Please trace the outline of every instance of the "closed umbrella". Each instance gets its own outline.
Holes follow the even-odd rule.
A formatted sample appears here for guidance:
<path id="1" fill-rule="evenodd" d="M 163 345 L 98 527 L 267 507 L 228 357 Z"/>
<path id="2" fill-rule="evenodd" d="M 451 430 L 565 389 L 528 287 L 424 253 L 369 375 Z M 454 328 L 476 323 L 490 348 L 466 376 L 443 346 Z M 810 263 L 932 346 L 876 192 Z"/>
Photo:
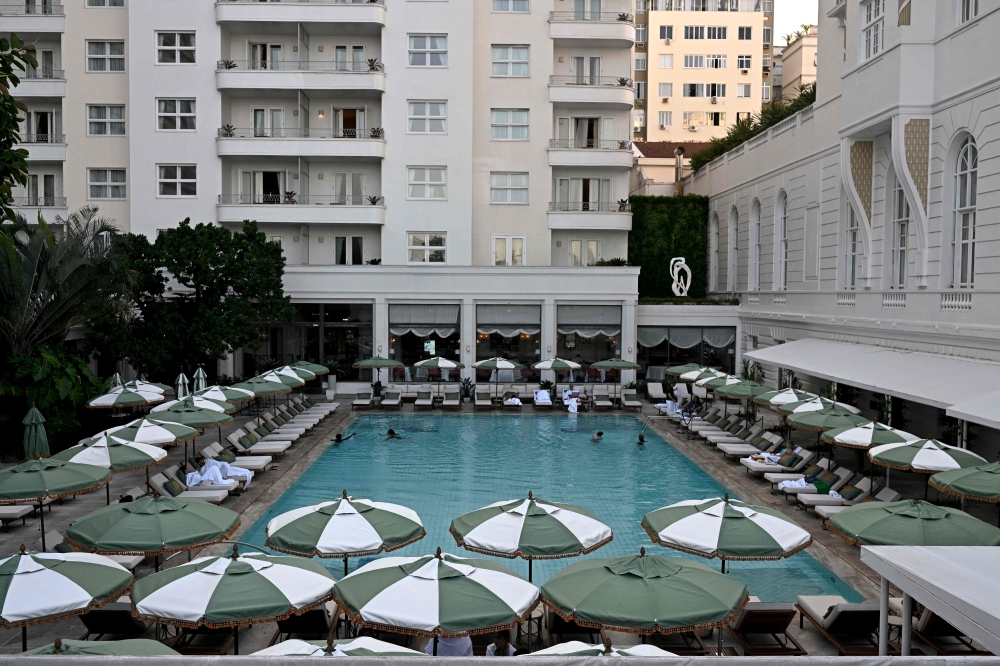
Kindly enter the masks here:
<path id="1" fill-rule="evenodd" d="M 164 401 L 164 394 L 155 392 L 132 390 L 124 387 L 120 387 L 89 401 L 86 406 L 92 409 L 111 409 L 131 407 L 139 407 Z"/>
<path id="2" fill-rule="evenodd" d="M 225 386 L 214 385 L 203 389 L 194 393 L 194 396 L 222 403 L 229 403 L 235 405 L 239 403 L 251 400 L 256 396 L 251 390 Z"/>
<path id="3" fill-rule="evenodd" d="M 208 379 L 207 375 L 203 367 L 199 365 L 193 376 L 193 392 L 196 393 L 205 389 L 208 385 L 207 381 Z"/>
<path id="4" fill-rule="evenodd" d="M 465 558 L 441 553 L 439 548 L 437 554 L 418 557 L 384 557 L 371 562 L 339 581 L 334 588 L 335 599 L 351 621 L 366 627 L 434 637 L 434 650 L 436 654 L 437 637 L 455 637 L 508 629 L 525 620 L 538 601 L 538 588 L 492 560 Z"/>
<path id="5" fill-rule="evenodd" d="M 290 639 L 253 653 L 249 656 L 331 657 L 428 657 L 424 653 L 366 636 L 358 637 L 359 638 L 321 641 L 308 641 L 297 639 Z"/>
<path id="6" fill-rule="evenodd" d="M 196 429 L 183 425 L 166 421 L 160 421 L 154 418 L 141 418 L 124 425 L 109 428 L 106 432 L 122 440 L 158 446 L 166 446 L 197 438 L 199 434 Z M 83 440 L 79 443 L 92 442 L 104 437 L 104 433 L 100 433 L 91 438 Z"/>
<path id="7" fill-rule="evenodd" d="M 328 374 L 330 370 L 326 366 L 302 360 L 300 360 L 290 364 L 294 367 L 300 367 L 308 370 L 318 376 Z"/>
<path id="8" fill-rule="evenodd" d="M 463 515 L 453 520 L 449 530 L 459 546 L 471 551 L 511 559 L 519 557 L 529 561 L 528 581 L 532 580 L 532 561 L 538 559 L 557 559 L 577 556 L 590 553 L 611 542 L 614 537 L 612 530 L 592 513 L 582 507 L 535 498 L 530 491 L 526 498 L 498 502 Z"/>
<path id="9" fill-rule="evenodd" d="M 167 452 L 157 446 L 127 441 L 105 433 L 103 437 L 73 446 L 56 454 L 51 458 L 72 463 L 86 464 L 104 468 L 116 473 L 141 469 L 146 469 L 147 483 L 148 485 L 148 467 L 158 464 L 167 458 Z M 110 481 L 106 486 L 108 504 L 110 504 Z"/>
<path id="10" fill-rule="evenodd" d="M 175 396 L 179 399 L 184 398 L 190 395 L 189 380 L 182 371 L 177 377 L 174 382 L 175 390 Z"/>
<path id="11" fill-rule="evenodd" d="M 978 466 L 940 472 L 930 477 L 929 484 L 937 490 L 969 499 L 990 503 L 997 503 L 1000 507 L 1000 462 Z"/>
<path id="12" fill-rule="evenodd" d="M 608 638 L 604 645 L 592 645 L 578 641 L 571 641 L 560 643 L 544 649 L 533 652 L 529 656 L 593 657 L 597 656 L 614 657 L 668 657 L 677 655 L 652 645 L 644 644 L 628 646 L 613 646 Z"/>
<path id="13" fill-rule="evenodd" d="M 132 502 L 119 503 L 98 509 L 67 528 L 65 541 L 78 550 L 108 554 L 156 557 L 167 553 L 198 549 L 226 540 L 240 527 L 240 516 L 234 511 L 199 500 L 147 495 Z"/>
<path id="14" fill-rule="evenodd" d="M 778 511 L 767 507 L 755 506 L 736 500 L 730 500 L 727 493 L 726 497 L 703 500 L 687 500 L 644 514 L 641 525 L 654 542 L 666 547 L 707 558 L 720 558 L 724 572 L 726 560 L 777 560 L 790 557 L 811 545 L 812 539 L 809 533 Z"/>
<path id="15" fill-rule="evenodd" d="M 936 506 L 928 502 L 914 499 L 888 503 L 882 502 L 866 502 L 849 507 L 831 517 L 827 523 L 830 530 L 853 545 L 922 546 L 1000 546 L 1000 529 L 956 509 Z"/>
<path id="16" fill-rule="evenodd" d="M 112 388 L 123 386 L 125 382 L 123 378 L 119 372 L 115 372 L 110 379 L 110 384 Z"/>
<path id="17" fill-rule="evenodd" d="M 153 574 L 139 580 L 131 591 L 133 614 L 145 621 L 189 628 L 233 628 L 275 621 L 303 613 L 328 601 L 332 594 L 334 579 L 320 563 L 304 558 L 258 554 L 240 555 L 235 543 L 230 557 L 203 557 Z M 238 633 L 234 633 L 237 641 L 234 651 L 238 654 Z"/>
<path id="18" fill-rule="evenodd" d="M 567 567 L 551 578 L 541 589 L 543 602 L 563 619 L 585 626 L 640 634 L 665 633 L 683 633 L 728 625 L 748 601 L 749 595 L 745 584 L 689 559 L 647 556 L 642 548 L 640 554 L 613 558 L 588 558 Z"/>
<path id="19" fill-rule="evenodd" d="M 23 652 L 27 650 L 27 626 L 54 621 L 82 614 L 115 600 L 127 592 L 133 581 L 132 573 L 104 556 L 87 553 L 27 553 L 22 545 L 19 554 L 9 555 L 0 559 L 0 624 L 9 629 L 21 628 Z"/>
<path id="20" fill-rule="evenodd" d="M 754 397 L 754 402 L 763 406 L 775 408 L 785 404 L 806 401 L 816 397 L 815 394 L 795 389 L 787 388 L 785 389 L 773 390 Z"/>
<path id="21" fill-rule="evenodd" d="M 400 505 L 373 501 L 365 498 L 348 496 L 345 489 L 342 498 L 292 510 L 270 520 L 266 527 L 266 545 L 274 550 L 304 557 L 344 558 L 345 577 L 348 571 L 348 558 L 374 555 L 399 549 L 423 538 L 426 533 L 420 518 L 413 510 Z"/>
<path id="22" fill-rule="evenodd" d="M 33 405 L 22 421 L 24 427 L 23 444 L 26 460 L 44 458 L 50 455 L 46 431 L 44 426 L 45 420 L 37 408 Z"/>
<path id="23" fill-rule="evenodd" d="M 147 639 L 126 639 L 113 641 L 63 640 L 57 638 L 54 643 L 27 651 L 26 655 L 102 656 L 179 656 L 180 654 L 158 641 Z"/>
<path id="24" fill-rule="evenodd" d="M 0 470 L 0 504 L 31 503 L 39 504 L 39 510 L 42 546 L 45 550 L 44 512 L 40 504 L 46 500 L 91 492 L 109 483 L 112 473 L 107 469 L 95 466 L 45 458 L 26 462 L 11 468 Z"/>

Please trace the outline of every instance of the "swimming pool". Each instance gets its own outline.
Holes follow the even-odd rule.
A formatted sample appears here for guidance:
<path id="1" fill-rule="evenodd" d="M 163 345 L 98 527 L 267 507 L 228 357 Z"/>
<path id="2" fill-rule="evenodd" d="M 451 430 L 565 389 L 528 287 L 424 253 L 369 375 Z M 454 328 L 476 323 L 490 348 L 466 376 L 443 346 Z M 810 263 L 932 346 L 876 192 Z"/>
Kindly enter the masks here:
<path id="1" fill-rule="evenodd" d="M 720 561 L 690 556 L 652 544 L 641 526 L 641 517 L 649 511 L 685 499 L 719 497 L 727 490 L 654 432 L 646 430 L 646 446 L 635 446 L 641 423 L 630 415 L 574 415 L 450 414 L 430 413 L 415 415 L 368 414 L 359 416 L 349 430 L 357 435 L 341 445 L 331 445 L 240 539 L 263 547 L 267 521 L 285 511 L 339 497 L 344 488 L 352 495 L 406 505 L 419 513 L 428 534 L 424 539 L 393 554 L 416 555 L 441 550 L 471 557 L 485 557 L 459 549 L 447 529 L 454 517 L 494 502 L 524 497 L 530 489 L 538 497 L 587 507 L 614 530 L 614 541 L 587 557 L 609 557 L 638 552 L 640 547 L 664 556 L 690 557 L 716 568 Z M 751 593 L 766 601 L 795 601 L 798 594 L 839 594 L 851 601 L 863 601 L 863 597 L 805 552 L 779 562 L 731 562 L 730 574 L 746 583 Z M 575 559 L 535 561 L 533 579 L 538 586 Z M 509 567 L 527 577 L 527 562 L 519 560 L 501 560 Z M 338 579 L 343 573 L 343 560 L 323 560 Z M 386 441 L 385 432 L 392 427 L 404 439 Z M 600 429 L 605 433 L 601 443 L 591 443 L 591 435 Z M 372 558 L 359 558 L 350 561 L 352 571 Z"/>

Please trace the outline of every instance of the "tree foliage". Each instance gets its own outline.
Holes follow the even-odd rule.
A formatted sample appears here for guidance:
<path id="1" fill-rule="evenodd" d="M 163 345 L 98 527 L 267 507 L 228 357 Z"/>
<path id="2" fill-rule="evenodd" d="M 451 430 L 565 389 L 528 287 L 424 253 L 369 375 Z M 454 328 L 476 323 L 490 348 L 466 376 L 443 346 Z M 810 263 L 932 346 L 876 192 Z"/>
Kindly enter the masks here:
<path id="1" fill-rule="evenodd" d="M 134 318 L 104 317 L 93 324 L 86 345 L 95 355 L 127 360 L 135 368 L 151 377 L 170 378 L 180 371 L 192 372 L 196 365 L 214 359 L 224 359 L 242 346 L 258 348 L 259 333 L 255 323 L 285 320 L 291 316 L 290 299 L 283 294 L 282 279 L 285 261 L 279 245 L 267 241 L 254 222 L 245 222 L 242 232 L 234 233 L 225 228 L 208 224 L 193 225 L 186 219 L 178 227 L 162 232 L 152 244 L 144 236 L 130 235 L 122 239 L 121 249 L 126 267 L 138 276 L 134 292 Z"/>
<path id="2" fill-rule="evenodd" d="M 28 152 L 16 146 L 20 142 L 19 125 L 21 111 L 27 112 L 27 107 L 13 98 L 10 91 L 20 83 L 20 78 L 16 73 L 26 71 L 28 67 L 37 67 L 33 45 L 22 46 L 16 35 L 11 34 L 9 39 L 0 37 L 0 212 L 3 217 L 14 218 L 14 212 L 11 207 L 13 186 L 27 184 L 28 170 L 26 159 Z"/>
<path id="3" fill-rule="evenodd" d="M 693 277 L 689 291 L 691 299 L 705 296 L 707 271 L 707 240 L 708 198 L 696 194 L 671 197 L 631 196 L 630 201 L 633 214 L 632 229 L 629 235 L 629 264 L 641 266 L 639 285 L 639 297 L 669 298 L 674 296 L 672 289 L 673 279 L 670 273 L 670 260 L 675 257 L 684 257 Z"/>

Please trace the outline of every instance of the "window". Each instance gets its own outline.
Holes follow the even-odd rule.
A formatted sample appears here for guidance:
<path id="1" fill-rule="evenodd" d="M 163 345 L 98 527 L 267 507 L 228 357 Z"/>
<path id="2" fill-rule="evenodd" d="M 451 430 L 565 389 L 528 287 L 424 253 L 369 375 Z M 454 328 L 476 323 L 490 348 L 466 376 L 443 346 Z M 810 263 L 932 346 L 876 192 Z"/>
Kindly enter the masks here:
<path id="1" fill-rule="evenodd" d="M 364 262 L 364 238 L 361 236 L 334 236 L 334 263 L 337 265 L 362 265 Z"/>
<path id="2" fill-rule="evenodd" d="M 687 84 L 683 84 L 683 97 L 705 97 L 705 85 L 703 84 L 685 83 Z"/>
<path id="3" fill-rule="evenodd" d="M 193 197 L 197 195 L 196 165 L 158 165 L 158 197 Z"/>
<path id="4" fill-rule="evenodd" d="M 683 127 L 702 126 L 704 123 L 704 116 L 703 112 L 684 112 L 683 117 Z"/>
<path id="5" fill-rule="evenodd" d="M 737 84 L 737 98 L 751 98 L 751 84 Z"/>
<path id="6" fill-rule="evenodd" d="M 723 26 L 709 26 L 707 29 L 707 39 L 712 40 L 725 40 L 727 37 L 727 27 Z"/>
<path id="7" fill-rule="evenodd" d="M 529 109 L 491 109 L 491 135 L 493 140 L 524 141 L 529 140 Z"/>
<path id="8" fill-rule="evenodd" d="M 195 64 L 195 32 L 157 32 L 157 64 Z"/>
<path id="9" fill-rule="evenodd" d="M 763 54 L 762 59 L 762 64 L 764 67 L 768 67 L 771 65 L 771 61 L 772 57 L 770 54 Z"/>
<path id="10" fill-rule="evenodd" d="M 864 59 L 868 59 L 883 51 L 885 0 L 870 0 L 861 6 L 861 17 L 863 29 L 863 53 Z"/>
<path id="11" fill-rule="evenodd" d="M 87 72 L 125 72 L 124 41 L 87 41 Z"/>
<path id="12" fill-rule="evenodd" d="M 647 24 L 638 24 L 635 26 L 636 30 L 636 42 L 642 43 L 646 41 L 647 29 Z"/>
<path id="13" fill-rule="evenodd" d="M 960 23 L 964 23 L 976 17 L 979 12 L 979 0 L 960 0 Z"/>
<path id="14" fill-rule="evenodd" d="M 711 97 L 717 97 L 722 98 L 726 97 L 726 84 L 706 84 L 706 96 Z"/>
<path id="15" fill-rule="evenodd" d="M 704 68 L 705 56 L 701 55 L 684 55 L 684 68 Z"/>
<path id="16" fill-rule="evenodd" d="M 737 61 L 737 69 L 752 69 L 752 57 L 749 55 L 739 55 Z"/>
<path id="17" fill-rule="evenodd" d="M 747 26 L 743 27 L 738 27 L 738 40 L 748 41 L 752 39 L 752 26 Z"/>
<path id="18" fill-rule="evenodd" d="M 408 133 L 434 133 L 443 134 L 447 133 L 447 101 L 409 101 L 408 106 Z"/>
<path id="19" fill-rule="evenodd" d="M 599 244 L 597 240 L 570 240 L 571 266 L 592 266 L 596 264 L 599 259 Z"/>
<path id="20" fill-rule="evenodd" d="M 157 126 L 159 130 L 173 131 L 196 130 L 195 100 L 173 99 L 159 99 L 157 103 Z"/>
<path id="21" fill-rule="evenodd" d="M 978 152 L 974 141 L 970 137 L 965 139 L 960 149 L 955 171 L 955 197 L 953 243 L 954 278 L 954 287 L 969 288 L 974 286 L 975 266 L 976 215 L 977 196 Z"/>
<path id="22" fill-rule="evenodd" d="M 122 200 L 126 199 L 126 169 L 87 169 L 88 181 L 89 199 Z"/>
<path id="23" fill-rule="evenodd" d="M 528 173 L 491 172 L 491 181 L 490 200 L 491 204 L 523 204 L 528 203 Z"/>
<path id="24" fill-rule="evenodd" d="M 750 219 L 752 250 L 752 257 L 750 273 L 750 290 L 760 290 L 761 239 L 760 203 L 755 199 L 751 207 Z"/>
<path id="25" fill-rule="evenodd" d="M 493 12 L 503 12 L 526 13 L 530 11 L 530 4 L 529 0 L 493 0 Z"/>
<path id="26" fill-rule="evenodd" d="M 848 219 L 846 232 L 845 245 L 846 252 L 845 259 L 845 287 L 851 289 L 856 288 L 858 273 L 860 253 L 860 230 L 857 218 L 852 207 L 848 204 Z"/>
<path id="27" fill-rule="evenodd" d="M 446 263 L 446 233 L 408 233 L 408 263 Z"/>
<path id="28" fill-rule="evenodd" d="M 636 109 L 633 114 L 634 120 L 634 126 L 636 132 L 640 131 L 645 125 L 645 111 L 642 109 Z"/>
<path id="29" fill-rule="evenodd" d="M 673 26 L 669 26 L 661 25 L 659 28 L 659 35 L 660 39 L 673 39 Z"/>
<path id="30" fill-rule="evenodd" d="M 723 69 L 727 67 L 727 57 L 724 55 L 708 55 L 706 58 L 706 68 Z"/>
<path id="31" fill-rule="evenodd" d="M 412 199 L 435 200 L 445 200 L 447 195 L 447 186 L 446 167 L 408 167 L 408 198 Z"/>
<path id="32" fill-rule="evenodd" d="M 706 124 L 710 126 L 725 126 L 725 112 L 710 112 L 705 115 L 707 120 Z"/>
<path id="33" fill-rule="evenodd" d="M 673 54 L 660 54 L 659 57 L 659 68 L 668 69 L 673 67 Z"/>
<path id="34" fill-rule="evenodd" d="M 492 76 L 499 77 L 529 77 L 529 46 L 516 46 L 494 45 L 492 49 Z"/>
<path id="35" fill-rule="evenodd" d="M 645 56 L 635 58 L 635 71 L 643 71 L 647 69 L 647 60 Z"/>
<path id="36" fill-rule="evenodd" d="M 88 121 L 88 135 L 95 136 L 125 136 L 125 105 L 89 105 L 87 113 Z"/>
<path id="37" fill-rule="evenodd" d="M 771 100 L 771 85 L 767 83 L 762 83 L 762 100 L 767 101 Z"/>
<path id="38" fill-rule="evenodd" d="M 448 62 L 447 45 L 447 35 L 409 35 L 408 62 L 411 67 L 447 67 Z"/>
<path id="39" fill-rule="evenodd" d="M 763 0 L 762 5 L 762 10 L 765 15 L 772 13 L 773 9 L 773 4 L 772 0 Z"/>
<path id="40" fill-rule="evenodd" d="M 736 112 L 736 122 L 742 122 L 740 121 L 748 122 L 751 120 L 752 114 L 751 112 Z"/>
<path id="41" fill-rule="evenodd" d="M 647 13 L 648 9 L 648 0 L 636 0 L 636 13 Z"/>
<path id="42" fill-rule="evenodd" d="M 658 96 L 665 98 L 673 97 L 673 82 L 668 82 L 666 83 L 658 83 Z"/>
<path id="43" fill-rule="evenodd" d="M 897 176 L 895 180 L 893 196 L 893 224 L 892 257 L 890 281 L 890 288 L 905 288 L 906 284 L 908 258 L 907 253 L 910 219 L 910 209 L 901 183 Z"/>
<path id="44" fill-rule="evenodd" d="M 524 266 L 524 256 L 525 236 L 494 236 L 493 240 L 494 250 L 494 265 L 499 266 Z"/>
<path id="45" fill-rule="evenodd" d="M 685 26 L 684 31 L 685 35 L 685 39 L 705 39 L 705 26 Z"/>
<path id="46" fill-rule="evenodd" d="M 778 265 L 777 288 L 782 290 L 787 289 L 788 283 L 788 203 L 787 196 L 783 192 L 779 197 L 776 214 L 776 218 L 775 222 L 778 239 Z"/>
<path id="47" fill-rule="evenodd" d="M 124 7 L 124 0 L 87 0 L 86 7 Z"/>
<path id="48" fill-rule="evenodd" d="M 763 44 L 771 44 L 772 39 L 772 28 L 768 26 L 763 26 Z"/>
<path id="49" fill-rule="evenodd" d="M 659 125 L 662 127 L 672 126 L 672 111 L 660 111 L 658 114 Z"/>
<path id="50" fill-rule="evenodd" d="M 635 89 L 635 99 L 646 99 L 647 82 L 643 81 L 634 81 Z"/>
<path id="51" fill-rule="evenodd" d="M 283 237 L 280 235 L 272 235 L 268 237 L 269 242 L 276 244 L 280 248 L 282 247 L 282 243 Z"/>

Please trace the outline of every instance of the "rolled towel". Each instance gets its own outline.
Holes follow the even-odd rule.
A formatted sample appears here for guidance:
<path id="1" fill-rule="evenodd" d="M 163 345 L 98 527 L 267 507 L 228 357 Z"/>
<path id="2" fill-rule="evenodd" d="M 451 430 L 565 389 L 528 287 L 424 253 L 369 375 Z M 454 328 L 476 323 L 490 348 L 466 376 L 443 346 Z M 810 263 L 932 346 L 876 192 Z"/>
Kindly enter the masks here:
<path id="1" fill-rule="evenodd" d="M 803 488 L 807 486 L 807 481 L 803 478 L 795 480 L 788 480 L 780 482 L 778 486 L 779 491 L 783 490 L 787 488 Z"/>

